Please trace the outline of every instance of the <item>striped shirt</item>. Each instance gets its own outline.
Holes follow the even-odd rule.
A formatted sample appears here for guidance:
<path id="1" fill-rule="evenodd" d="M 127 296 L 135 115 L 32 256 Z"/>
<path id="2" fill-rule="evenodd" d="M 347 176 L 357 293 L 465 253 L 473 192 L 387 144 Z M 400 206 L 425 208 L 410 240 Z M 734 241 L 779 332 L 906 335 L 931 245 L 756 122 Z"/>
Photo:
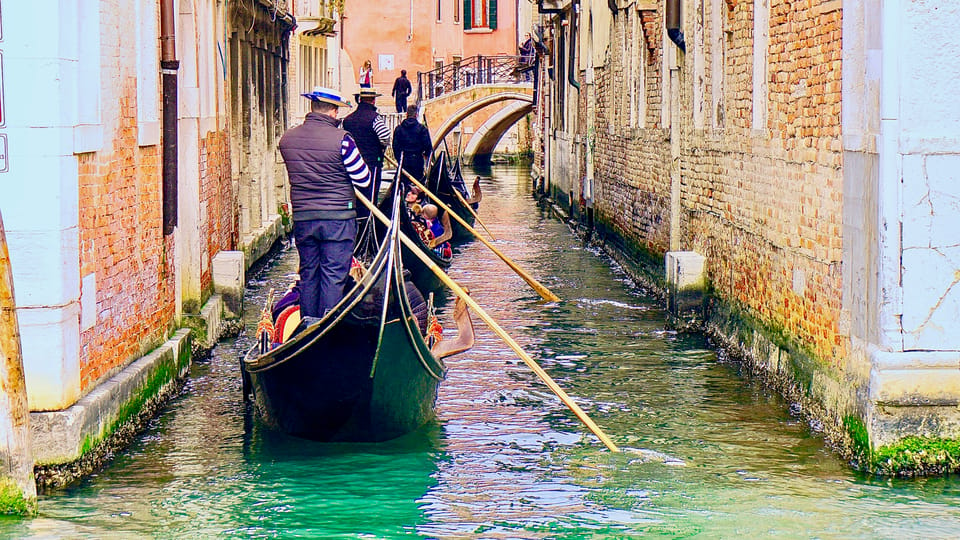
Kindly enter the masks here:
<path id="1" fill-rule="evenodd" d="M 389 145 L 391 134 L 389 129 L 384 121 L 383 116 L 378 114 L 375 119 L 372 126 L 380 142 L 381 146 L 385 147 Z"/>
<path id="2" fill-rule="evenodd" d="M 355 187 L 361 188 L 365 188 L 369 186 L 371 178 L 371 174 L 366 164 L 363 160 L 354 140 L 349 134 L 345 134 L 341 144 L 341 154 L 344 166 Z"/>

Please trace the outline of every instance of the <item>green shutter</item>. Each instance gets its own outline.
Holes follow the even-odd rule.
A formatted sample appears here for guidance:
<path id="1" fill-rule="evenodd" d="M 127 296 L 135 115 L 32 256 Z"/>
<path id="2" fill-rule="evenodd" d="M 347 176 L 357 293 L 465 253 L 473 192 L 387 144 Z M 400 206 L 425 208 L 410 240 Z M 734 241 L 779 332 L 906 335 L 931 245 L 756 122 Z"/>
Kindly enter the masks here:
<path id="1" fill-rule="evenodd" d="M 473 0 L 463 0 L 463 24 L 464 30 L 472 29 L 472 18 L 471 5 Z"/>
<path id="2" fill-rule="evenodd" d="M 497 0 L 488 0 L 489 12 L 488 27 L 491 29 L 497 29 Z"/>

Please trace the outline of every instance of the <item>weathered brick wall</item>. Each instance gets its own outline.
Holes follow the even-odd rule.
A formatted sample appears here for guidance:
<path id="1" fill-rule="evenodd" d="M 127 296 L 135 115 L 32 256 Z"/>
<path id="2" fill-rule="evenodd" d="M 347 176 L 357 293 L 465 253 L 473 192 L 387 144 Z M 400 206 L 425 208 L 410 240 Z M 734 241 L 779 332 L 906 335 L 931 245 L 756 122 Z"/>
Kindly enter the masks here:
<path id="1" fill-rule="evenodd" d="M 236 200 L 230 169 L 230 146 L 229 133 L 225 130 L 210 133 L 200 141 L 200 197 L 206 219 L 201 222 L 206 253 L 203 260 L 203 270 L 201 274 L 201 286 L 204 291 L 212 289 L 212 276 L 210 260 L 220 251 L 235 249 L 238 243 L 238 216 Z"/>
<path id="2" fill-rule="evenodd" d="M 86 391 L 103 376 L 161 342 L 172 322 L 175 308 L 174 262 L 172 237 L 164 237 L 162 231 L 161 170 L 160 145 L 138 147 L 137 130 L 136 79 L 130 75 L 129 64 L 125 62 L 120 76 L 120 56 L 115 56 L 111 65 L 105 65 L 105 72 L 119 82 L 115 96 L 106 96 L 103 113 L 105 148 L 101 151 L 79 155 L 79 220 L 81 276 L 96 274 L 97 319 L 92 328 L 82 331 L 80 339 L 81 389 Z"/>
<path id="3" fill-rule="evenodd" d="M 727 40 L 725 75 L 727 114 L 725 130 L 694 130 L 684 116 L 681 165 L 682 246 L 707 255 L 711 282 L 722 297 L 760 319 L 766 326 L 801 344 L 819 359 L 838 365 L 846 346 L 839 332 L 841 292 L 842 160 L 840 135 L 841 11 L 822 12 L 809 4 L 774 0 L 770 8 L 768 123 L 752 131 L 752 2 L 739 2 L 727 15 L 733 37 Z M 683 85 L 683 110 L 691 109 L 690 85 Z M 683 69 L 689 70 L 689 57 Z"/>
<path id="4" fill-rule="evenodd" d="M 705 48 L 697 51 L 692 37 L 696 20 L 687 21 L 687 54 L 680 54 L 679 94 L 680 166 L 680 249 L 698 251 L 708 257 L 708 273 L 717 295 L 813 353 L 818 359 L 839 365 L 847 344 L 839 329 L 841 290 L 842 161 L 840 134 L 841 27 L 842 15 L 835 2 L 771 0 L 768 56 L 768 125 L 753 129 L 753 1 L 721 1 L 725 51 L 714 50 L 710 0 L 686 0 L 685 14 L 704 13 Z M 596 71 L 595 161 L 597 221 L 626 245 L 648 251 L 654 263 L 670 246 L 670 126 L 660 126 L 661 108 L 670 106 L 660 96 L 662 12 L 640 11 L 640 25 L 628 25 L 622 12 L 613 20 L 609 61 Z M 723 97 L 720 111 L 706 105 L 703 130 L 693 128 L 694 55 L 703 54 L 707 67 L 715 58 L 723 58 Z M 647 45 L 646 115 L 643 127 L 625 123 L 628 62 L 622 45 L 634 42 Z M 702 83 L 704 101 L 713 101 L 711 71 L 708 66 Z"/>
<path id="5" fill-rule="evenodd" d="M 640 11 L 637 24 L 628 24 L 622 14 L 614 19 L 607 62 L 595 70 L 596 108 L 594 141 L 595 185 L 595 218 L 597 225 L 605 234 L 622 243 L 625 248 L 661 255 L 669 248 L 670 197 L 669 146 L 668 134 L 661 127 L 661 85 L 660 20 L 653 11 Z M 629 105 L 625 98 L 630 82 L 626 76 L 628 59 L 623 57 L 624 43 L 628 52 L 646 50 L 643 85 L 642 90 L 646 100 L 646 112 L 642 120 L 629 125 Z"/>

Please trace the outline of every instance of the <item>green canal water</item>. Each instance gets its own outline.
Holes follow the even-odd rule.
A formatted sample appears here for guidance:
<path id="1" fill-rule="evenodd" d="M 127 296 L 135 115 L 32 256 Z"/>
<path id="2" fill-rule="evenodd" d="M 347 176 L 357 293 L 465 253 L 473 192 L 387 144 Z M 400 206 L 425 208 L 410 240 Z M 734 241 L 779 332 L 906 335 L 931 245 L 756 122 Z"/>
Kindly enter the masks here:
<path id="1" fill-rule="evenodd" d="M 450 271 L 625 451 L 611 455 L 478 319 L 475 349 L 448 360 L 449 374 L 439 390 L 437 421 L 418 433 L 381 445 L 328 445 L 295 439 L 267 431 L 247 409 L 241 397 L 238 359 L 249 346 L 257 312 L 269 287 L 283 288 L 297 268 L 295 250 L 284 251 L 249 277 L 245 336 L 218 344 L 211 358 L 196 362 L 184 391 L 131 447 L 116 456 L 107 468 L 76 486 L 41 496 L 37 519 L 0 521 L 1 537 L 68 538 L 412 538 L 943 538 L 960 537 L 960 481 L 956 478 L 892 480 L 858 475 L 834 455 L 808 426 L 790 415 L 786 402 L 738 376 L 735 367 L 722 363 L 703 337 L 669 331 L 661 306 L 637 288 L 607 257 L 583 244 L 566 225 L 535 206 L 526 168 L 498 167 L 486 183 L 481 217 L 496 236 L 498 247 L 563 299 L 546 304 L 478 241 L 462 247 Z"/>

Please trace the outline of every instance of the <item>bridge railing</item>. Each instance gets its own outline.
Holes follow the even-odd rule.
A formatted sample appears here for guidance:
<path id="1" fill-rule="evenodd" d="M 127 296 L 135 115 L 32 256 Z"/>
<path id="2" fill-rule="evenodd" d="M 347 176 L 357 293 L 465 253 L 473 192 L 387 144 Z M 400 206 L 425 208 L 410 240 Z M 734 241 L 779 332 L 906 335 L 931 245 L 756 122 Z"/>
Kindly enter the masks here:
<path id="1" fill-rule="evenodd" d="M 514 55 L 503 55 L 487 56 L 479 55 L 426 72 L 418 72 L 418 86 L 419 100 L 432 99 L 447 93 L 478 84 L 505 84 L 529 82 L 521 58 Z"/>

